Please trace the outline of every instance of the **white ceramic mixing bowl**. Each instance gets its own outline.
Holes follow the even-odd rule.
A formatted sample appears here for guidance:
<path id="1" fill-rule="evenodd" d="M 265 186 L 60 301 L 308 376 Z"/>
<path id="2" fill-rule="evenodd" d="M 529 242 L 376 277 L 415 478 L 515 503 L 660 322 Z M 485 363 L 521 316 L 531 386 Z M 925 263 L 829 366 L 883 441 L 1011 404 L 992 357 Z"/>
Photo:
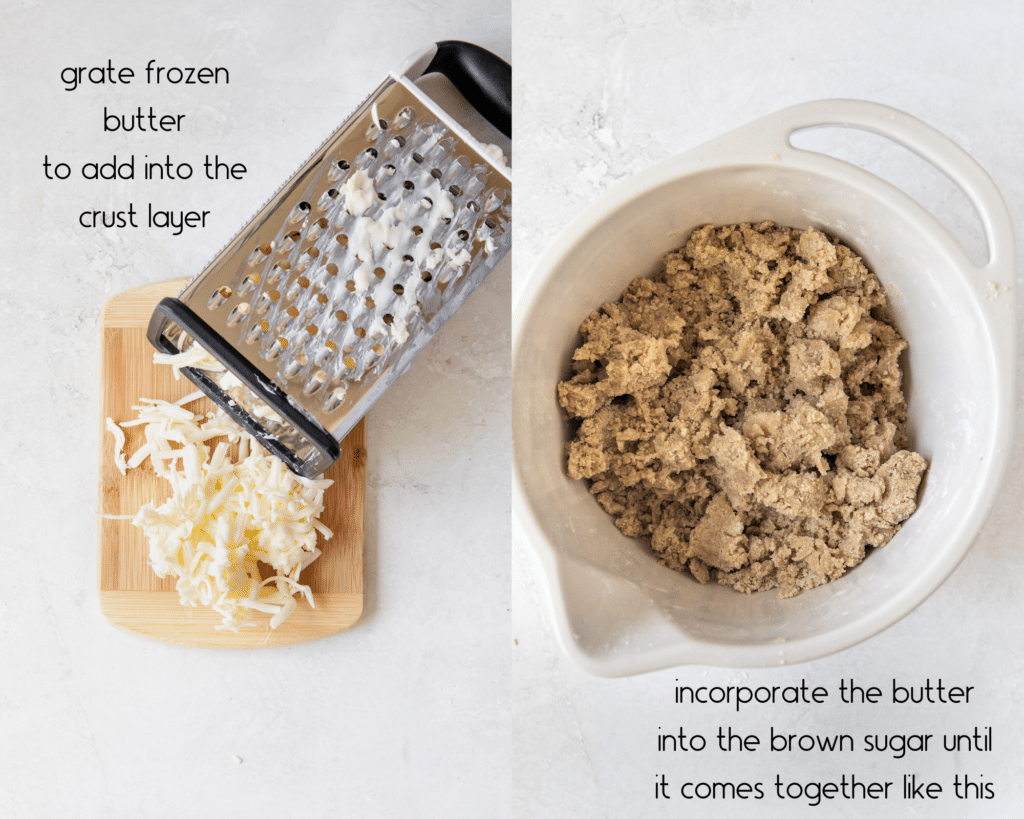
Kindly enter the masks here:
<path id="1" fill-rule="evenodd" d="M 637 176 L 599 200 L 560 234 L 530 279 L 514 315 L 513 390 L 514 509 L 544 567 L 552 597 L 553 620 L 561 645 L 586 671 L 603 676 L 622 676 L 685 664 L 755 667 L 810 660 L 851 646 L 894 624 L 931 594 L 960 563 L 990 509 L 1008 453 L 1012 430 L 1014 383 L 1014 235 L 1006 206 L 990 178 L 964 151 L 934 129 L 897 110 L 865 101 L 833 100 L 798 105 L 769 116 Z M 657 271 L 662 254 L 681 245 L 698 225 L 765 221 L 796 227 L 814 226 L 849 245 L 881 279 L 891 299 L 893 320 L 910 344 L 905 366 L 912 446 L 930 462 L 918 509 L 892 541 L 838 581 L 783 601 L 773 591 L 747 596 L 717 585 L 705 585 L 659 565 L 646 544 L 623 536 L 581 482 L 566 477 L 564 448 L 569 427 L 556 401 L 556 382 L 566 377 L 580 322 L 601 303 L 616 300 L 632 278 Z M 885 136 L 931 162 L 963 190 L 979 214 L 989 252 L 987 264 L 977 266 L 935 218 L 901 191 L 860 168 L 821 154 L 794 148 L 789 139 L 795 131 L 821 125 L 849 126 Z"/>

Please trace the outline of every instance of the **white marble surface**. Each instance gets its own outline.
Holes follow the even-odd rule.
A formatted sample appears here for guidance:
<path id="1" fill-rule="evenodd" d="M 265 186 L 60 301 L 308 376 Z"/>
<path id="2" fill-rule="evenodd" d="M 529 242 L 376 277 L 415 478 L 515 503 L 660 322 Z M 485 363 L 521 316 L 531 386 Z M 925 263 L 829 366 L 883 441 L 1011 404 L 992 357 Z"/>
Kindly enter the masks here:
<path id="1" fill-rule="evenodd" d="M 805 816 L 1012 816 L 1024 805 L 1019 760 L 1024 750 L 1020 719 L 1024 682 L 1024 605 L 1019 591 L 1024 488 L 1019 467 L 1024 430 L 1018 430 L 1010 470 L 993 512 L 968 557 L 944 586 L 916 611 L 883 634 L 838 655 L 790 668 L 749 671 L 694 667 L 617 680 L 590 678 L 562 655 L 552 632 L 547 584 L 537 559 L 517 526 L 513 525 L 513 814 L 519 817 Z M 805 100 L 839 97 L 870 99 L 902 109 L 937 127 L 969 151 L 996 179 L 1018 228 L 1024 221 L 1024 166 L 1018 135 L 1024 131 L 1024 59 L 1018 43 L 1024 12 L 1017 3 L 753 2 L 742 0 L 642 2 L 516 0 L 513 6 L 517 165 L 516 246 L 513 297 L 518 296 L 541 254 L 562 226 L 618 181 L 774 110 Z M 786 754 L 658 753 L 656 734 L 684 729 L 711 737 L 723 725 L 767 737 L 770 727 L 800 734 L 936 733 L 995 727 L 992 752 L 909 754 L 903 761 L 886 754 Z M 673 704 L 673 685 L 786 685 L 806 680 L 832 689 L 848 676 L 885 688 L 894 680 L 923 682 L 926 678 L 977 686 L 969 706 L 761 707 L 738 717 L 726 707 L 684 708 Z M 944 796 L 935 802 L 903 802 L 896 790 L 886 802 L 833 800 L 820 806 L 778 800 L 771 785 L 763 800 L 717 802 L 655 801 L 655 778 L 663 773 L 677 786 L 683 781 L 816 781 L 837 780 L 843 772 L 868 780 L 897 780 L 906 772 L 943 784 Z M 836 151 L 899 183 L 933 209 L 976 252 L 980 239 L 971 230 L 969 210 L 943 177 L 879 139 L 834 138 L 814 145 Z M 965 773 L 993 784 L 996 799 L 963 803 L 951 796 L 953 776 Z"/>
<path id="2" fill-rule="evenodd" d="M 230 652 L 170 647 L 115 630 L 100 615 L 96 590 L 96 516 L 99 308 L 114 293 L 149 282 L 196 273 L 325 137 L 412 51 L 438 39 L 467 39 L 511 57 L 508 0 L 455 0 L 357 3 L 253 2 L 39 2 L 4 0 L 0 36 L 1 247 L 0 348 L 5 384 L 0 397 L 0 494 L 3 504 L 0 551 L 5 578 L 0 605 L 0 817 L 379 816 L 507 814 L 509 796 L 509 338 L 510 264 L 491 276 L 372 412 L 367 427 L 366 612 L 352 630 L 321 641 L 282 649 Z M 206 152 L 246 164 L 250 172 L 233 182 L 62 182 L 43 179 L 43 155 L 75 164 L 115 154 L 171 155 L 198 165 Z M 178 237 L 156 230 L 87 231 L 74 224 L 80 210 L 133 202 L 212 211 L 206 227 Z M 103 134 L 102 106 L 123 110 L 140 106 L 186 114 L 181 134 Z M 228 67 L 229 86 L 145 86 L 140 72 L 150 57 L 165 65 Z M 133 84 L 63 90 L 59 72 L 67 65 L 106 65 L 107 58 L 137 70 Z"/>

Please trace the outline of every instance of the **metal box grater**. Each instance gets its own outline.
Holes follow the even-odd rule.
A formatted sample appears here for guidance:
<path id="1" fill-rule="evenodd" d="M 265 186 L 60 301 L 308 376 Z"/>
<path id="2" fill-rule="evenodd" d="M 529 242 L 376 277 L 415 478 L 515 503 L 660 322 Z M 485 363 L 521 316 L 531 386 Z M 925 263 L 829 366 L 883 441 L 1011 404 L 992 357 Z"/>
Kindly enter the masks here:
<path id="1" fill-rule="evenodd" d="M 192 350 L 196 344 L 208 353 L 207 364 L 185 367 L 182 372 L 296 473 L 309 477 L 323 472 L 340 455 L 338 444 L 511 247 L 511 173 L 499 147 L 480 143 L 414 82 L 433 71 L 444 74 L 477 111 L 508 138 L 511 131 L 511 68 L 496 56 L 474 45 L 446 40 L 417 55 L 395 70 L 176 299 L 161 300 L 150 322 L 147 336 L 158 350 L 172 354 Z"/>

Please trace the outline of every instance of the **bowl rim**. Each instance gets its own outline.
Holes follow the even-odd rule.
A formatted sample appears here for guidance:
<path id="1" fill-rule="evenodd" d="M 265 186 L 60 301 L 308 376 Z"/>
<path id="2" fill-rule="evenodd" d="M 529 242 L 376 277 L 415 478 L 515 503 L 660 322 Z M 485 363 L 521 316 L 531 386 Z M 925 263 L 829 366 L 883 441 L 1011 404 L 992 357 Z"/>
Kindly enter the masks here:
<path id="1" fill-rule="evenodd" d="M 993 506 L 1008 461 L 1013 432 L 1015 371 L 1015 240 L 1007 207 L 994 183 L 977 162 L 952 141 L 916 118 L 887 106 L 861 100 L 821 100 L 795 105 L 764 117 L 701 146 L 664 161 L 616 185 L 568 223 L 553 240 L 533 270 L 512 310 L 512 510 L 543 568 L 555 635 L 564 652 L 584 671 L 602 677 L 620 677 L 684 665 L 754 668 L 806 662 L 850 648 L 898 622 L 937 590 L 963 560 Z M 870 197 L 877 198 L 925 231 L 954 268 L 1007 290 L 998 299 L 977 301 L 978 313 L 989 336 L 993 371 L 996 375 L 993 427 L 984 479 L 976 488 L 976 500 L 948 541 L 954 544 L 924 575 L 865 616 L 835 630 L 778 644 L 741 646 L 697 640 L 681 633 L 678 643 L 663 649 L 596 658 L 584 651 L 574 637 L 560 575 L 574 559 L 560 554 L 546 535 L 529 498 L 516 429 L 523 407 L 519 360 L 526 341 L 523 331 L 546 285 L 556 276 L 562 262 L 597 224 L 658 187 L 706 172 L 740 168 L 800 170 L 856 187 Z M 823 125 L 838 125 L 872 131 L 903 145 L 942 171 L 969 197 L 982 223 L 990 256 L 984 265 L 975 264 L 945 228 L 927 210 L 901 190 L 864 169 L 816 151 L 796 148 L 789 142 L 793 132 Z"/>

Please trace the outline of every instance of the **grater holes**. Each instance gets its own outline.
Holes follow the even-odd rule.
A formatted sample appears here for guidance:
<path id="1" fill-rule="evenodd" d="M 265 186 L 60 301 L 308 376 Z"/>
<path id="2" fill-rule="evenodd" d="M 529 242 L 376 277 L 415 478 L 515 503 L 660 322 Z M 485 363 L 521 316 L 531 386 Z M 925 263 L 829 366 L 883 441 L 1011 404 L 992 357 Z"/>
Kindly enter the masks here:
<path id="1" fill-rule="evenodd" d="M 244 278 L 238 290 L 238 295 L 241 297 L 249 294 L 259 285 L 262 279 L 259 273 L 253 273 Z"/>
<path id="2" fill-rule="evenodd" d="M 308 357 L 304 354 L 300 354 L 288 362 L 281 372 L 282 376 L 286 379 L 290 379 L 294 377 L 305 367 L 308 362 Z"/>
<path id="3" fill-rule="evenodd" d="M 255 266 L 265 261 L 274 249 L 274 242 L 264 243 L 256 247 L 250 254 L 247 261 L 250 266 Z"/>
<path id="4" fill-rule="evenodd" d="M 308 202 L 303 201 L 294 206 L 288 218 L 287 223 L 290 224 L 295 224 L 304 221 L 311 209 L 311 207 Z"/>
<path id="5" fill-rule="evenodd" d="M 413 161 L 419 164 L 423 162 L 423 155 L 418 152 L 413 152 L 412 157 Z"/>
<path id="6" fill-rule="evenodd" d="M 332 412 L 340 408 L 343 403 L 345 395 L 345 390 L 344 386 L 338 386 L 327 399 L 324 406 L 325 411 Z"/>
<path id="7" fill-rule="evenodd" d="M 454 146 L 454 141 L 447 139 L 434 144 L 429 145 L 425 148 L 424 159 L 430 161 L 432 169 L 431 173 L 435 179 L 441 179 L 441 173 L 440 166 L 448 159 L 448 155 Z"/>
<path id="8" fill-rule="evenodd" d="M 387 196 L 384 192 L 380 191 L 382 192 L 378 192 L 377 197 L 380 201 L 387 201 Z"/>
<path id="9" fill-rule="evenodd" d="M 484 189 L 488 179 L 477 176 L 471 176 L 463 180 L 463 193 L 467 200 L 475 200 L 476 204 L 471 210 L 478 212 L 480 208 L 480 197 L 484 195 Z"/>
<path id="10" fill-rule="evenodd" d="M 310 225 L 305 233 L 305 241 L 312 242 L 317 239 L 325 228 L 329 227 L 329 222 L 326 218 L 321 218 Z"/>
<path id="11" fill-rule="evenodd" d="M 266 292 L 267 297 L 272 301 L 276 303 L 280 300 L 281 296 L 280 292 L 276 289 L 271 289 Z"/>
<path id="12" fill-rule="evenodd" d="M 318 334 L 319 330 L 318 326 L 315 324 L 308 324 L 305 329 L 310 336 L 314 336 Z"/>
<path id="13" fill-rule="evenodd" d="M 398 128 L 402 128 L 409 124 L 415 116 L 415 110 L 411 107 L 407 106 L 398 112 L 395 116 L 393 123 L 394 127 Z"/>
<path id="14" fill-rule="evenodd" d="M 254 308 L 257 315 L 265 315 L 269 309 L 272 303 L 272 301 L 268 293 L 264 292 L 258 298 Z"/>
<path id="15" fill-rule="evenodd" d="M 289 251 L 298 244 L 301 238 L 301 235 L 299 231 L 292 231 L 285 236 L 281 246 L 281 251 Z"/>
<path id="16" fill-rule="evenodd" d="M 231 287 L 223 286 L 214 292 L 208 302 L 208 309 L 215 310 L 227 301 L 227 299 L 231 297 L 232 292 Z"/>
<path id="17" fill-rule="evenodd" d="M 313 395 L 318 392 L 329 379 L 328 374 L 323 370 L 319 370 L 312 374 L 303 389 L 303 393 L 308 396 Z"/>
<path id="18" fill-rule="evenodd" d="M 383 174 L 389 177 L 394 175 L 396 171 L 395 165 L 391 164 L 385 164 L 382 169 Z"/>
<path id="19" fill-rule="evenodd" d="M 268 361 L 274 361 L 278 359 L 283 351 L 288 348 L 288 340 L 282 336 L 277 336 L 272 344 L 267 351 L 263 354 L 263 358 Z"/>
<path id="20" fill-rule="evenodd" d="M 499 189 L 491 193 L 486 200 L 483 207 L 486 212 L 492 212 L 498 209 L 504 202 L 506 198 L 506 191 Z"/>
<path id="21" fill-rule="evenodd" d="M 496 229 L 498 225 L 498 221 L 491 216 L 487 216 L 484 221 L 484 225 L 492 230 Z"/>
<path id="22" fill-rule="evenodd" d="M 317 205 L 318 209 L 322 211 L 328 209 L 332 202 L 339 194 L 338 189 L 330 188 L 319 197 Z"/>
<path id="23" fill-rule="evenodd" d="M 235 326 L 243 320 L 251 311 L 251 305 L 247 302 L 241 302 L 233 307 L 226 320 L 227 326 Z"/>
<path id="24" fill-rule="evenodd" d="M 361 167 L 374 181 L 377 190 L 368 192 L 373 214 L 386 214 L 389 207 L 401 203 L 409 214 L 395 234 L 397 242 L 374 236 L 374 254 L 358 259 L 344 251 L 361 248 L 365 240 L 352 234 L 344 218 L 341 180 L 333 185 L 321 176 L 317 188 L 306 194 L 314 207 L 303 222 L 285 226 L 275 238 L 278 247 L 258 272 L 263 278 L 253 293 L 241 294 L 247 270 L 230 283 L 234 291 L 222 316 L 243 296 L 255 306 L 267 304 L 268 328 L 247 351 L 255 357 L 285 338 L 291 344 L 272 368 L 279 372 L 301 352 L 308 354 L 307 367 L 288 383 L 296 398 L 302 395 L 295 387 L 317 387 L 316 397 L 306 405 L 322 413 L 331 401 L 343 406 L 353 401 L 348 385 L 387 366 L 388 357 L 401 348 L 407 308 L 414 312 L 417 297 L 435 311 L 442 281 L 449 277 L 447 259 L 489 236 L 484 220 L 492 212 L 499 232 L 505 223 L 511 197 L 506 198 L 503 206 L 489 198 L 495 189 L 493 180 L 478 181 L 479 163 L 461 161 L 457 141 L 446 150 L 445 131 L 408 119 L 406 128 L 399 124 L 412 113 L 388 111 L 389 130 L 357 147 L 342 148 L 352 159 L 348 174 Z M 284 259 L 294 266 L 280 273 L 276 285 L 283 295 L 302 278 L 311 282 L 297 292 L 295 300 L 256 301 L 271 289 L 271 266 Z M 283 236 L 297 228 L 300 240 L 282 253 Z M 265 316 L 257 313 L 240 326 L 243 333 Z M 411 327 L 419 327 L 430 313 L 410 317 Z M 340 150 L 325 162 L 328 171 L 340 161 Z M 319 371 L 327 372 L 326 388 L 312 377 Z M 314 337 L 305 331 L 312 321 L 319 329 Z M 273 332 L 279 319 L 285 318 L 286 329 Z M 286 308 L 293 306 L 299 315 L 288 316 Z M 383 192 L 385 205 L 378 204 L 376 194 Z M 442 222 L 455 203 L 454 215 Z M 320 256 L 308 252 L 315 244 Z M 458 272 L 451 283 L 457 288 Z"/>
<path id="25" fill-rule="evenodd" d="M 291 305 L 285 311 L 287 315 L 293 319 L 297 318 L 300 314 L 299 310 L 293 305 Z"/>
<path id="26" fill-rule="evenodd" d="M 268 276 L 267 284 L 272 285 L 277 284 L 287 273 L 290 270 L 291 266 L 287 261 L 283 261 L 274 265 Z"/>
<path id="27" fill-rule="evenodd" d="M 262 337 L 265 332 L 264 324 L 266 324 L 266 321 L 252 325 L 247 332 L 245 338 L 246 343 L 250 344 L 254 344 Z"/>

